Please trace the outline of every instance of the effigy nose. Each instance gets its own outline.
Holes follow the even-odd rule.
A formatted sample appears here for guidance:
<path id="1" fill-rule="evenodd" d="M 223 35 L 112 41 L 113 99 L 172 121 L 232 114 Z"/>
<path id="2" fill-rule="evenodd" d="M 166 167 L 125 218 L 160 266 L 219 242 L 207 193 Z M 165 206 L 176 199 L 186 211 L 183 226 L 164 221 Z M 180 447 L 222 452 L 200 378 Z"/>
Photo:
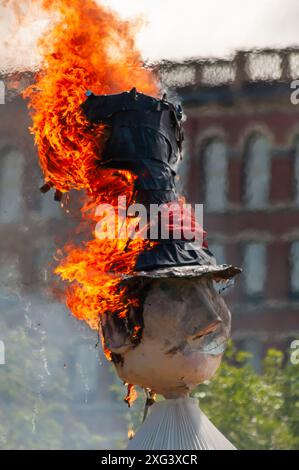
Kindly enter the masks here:
<path id="1" fill-rule="evenodd" d="M 221 318 L 219 316 L 218 318 L 206 324 L 201 326 L 192 336 L 192 340 L 200 339 L 202 337 L 212 333 L 216 331 L 219 326 L 222 322 Z"/>

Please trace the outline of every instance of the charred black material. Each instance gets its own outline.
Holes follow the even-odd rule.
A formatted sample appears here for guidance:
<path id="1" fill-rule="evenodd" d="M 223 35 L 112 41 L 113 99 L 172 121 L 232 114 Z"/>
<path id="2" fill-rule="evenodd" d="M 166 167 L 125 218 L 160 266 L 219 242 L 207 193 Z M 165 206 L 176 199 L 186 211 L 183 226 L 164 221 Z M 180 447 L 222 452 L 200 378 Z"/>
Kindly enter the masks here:
<path id="1" fill-rule="evenodd" d="M 53 186 L 50 182 L 45 183 L 41 188 L 40 186 L 40 191 L 44 194 L 48 192 Z"/>
<path id="2" fill-rule="evenodd" d="M 151 203 L 161 205 L 176 201 L 178 197 L 175 181 L 178 165 L 181 158 L 182 144 L 184 140 L 181 121 L 182 117 L 182 108 L 167 101 L 165 94 L 161 100 L 139 93 L 133 87 L 131 91 L 113 95 L 96 95 L 91 92 L 87 92 L 88 99 L 81 105 L 87 119 L 93 124 L 105 124 L 109 131 L 107 140 L 104 145 L 99 163 L 103 167 L 129 170 L 137 176 L 135 183 L 136 202 L 148 207 Z M 183 239 L 160 240 L 151 250 L 140 253 L 135 268 L 137 272 L 152 271 L 161 268 L 189 266 L 205 266 L 209 268 L 215 265 L 215 260 L 212 254 L 199 243 L 188 243 Z"/>
<path id="3" fill-rule="evenodd" d="M 62 192 L 56 189 L 54 196 L 54 200 L 58 202 L 61 202 L 63 196 Z"/>
<path id="4" fill-rule="evenodd" d="M 143 316 L 144 304 L 149 291 L 152 287 L 154 281 L 140 278 L 135 278 L 128 282 L 123 280 L 122 287 L 126 286 L 126 297 L 132 299 L 139 299 L 138 305 L 137 305 L 129 309 L 126 316 L 120 316 L 118 312 L 105 312 L 102 317 L 101 323 L 102 332 L 105 343 L 109 350 L 113 350 L 115 355 L 111 357 L 114 363 L 121 362 L 122 366 L 124 361 L 123 354 L 124 352 L 123 345 L 128 344 L 135 348 L 141 342 L 144 326 Z"/>
<path id="5" fill-rule="evenodd" d="M 105 123 L 110 129 L 110 136 L 104 147 L 100 165 L 111 168 L 126 169 L 131 171 L 138 176 L 135 185 L 138 195 L 138 202 L 147 205 L 151 203 L 163 204 L 177 199 L 175 180 L 178 164 L 180 160 L 183 138 L 183 133 L 181 125 L 181 108 L 177 107 L 163 99 L 159 100 L 137 92 L 135 88 L 129 92 L 113 95 L 95 95 L 90 92 L 86 101 L 82 104 L 82 108 L 88 120 L 92 123 Z"/>

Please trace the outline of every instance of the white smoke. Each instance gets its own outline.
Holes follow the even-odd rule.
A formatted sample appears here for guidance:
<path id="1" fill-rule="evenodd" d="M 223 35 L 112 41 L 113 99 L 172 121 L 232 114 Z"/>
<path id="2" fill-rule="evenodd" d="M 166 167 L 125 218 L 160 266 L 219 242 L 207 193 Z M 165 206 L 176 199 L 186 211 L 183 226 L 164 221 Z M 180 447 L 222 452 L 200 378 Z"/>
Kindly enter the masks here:
<path id="1" fill-rule="evenodd" d="M 0 52 L 0 73 L 8 73 L 21 70 L 33 70 L 38 67 L 41 59 L 38 49 L 38 40 L 49 23 L 49 18 L 42 9 L 38 0 L 0 0 L 0 29 L 1 33 Z"/>
<path id="2" fill-rule="evenodd" d="M 204 0 L 187 0 L 183 6 L 181 0 L 162 0 L 158 2 L 150 0 L 95 0 L 118 12 L 124 19 L 142 17 L 145 25 L 137 35 L 137 45 L 141 51 L 143 58 L 152 61 L 163 59 L 180 59 L 194 57 L 212 57 L 226 56 L 238 49 L 259 47 L 286 47 L 299 43 L 299 37 L 297 25 L 298 9 L 298 0 L 252 0 L 248 2 L 240 2 L 240 0 L 213 0 L 209 3 Z M 0 0 L 0 70 L 10 71 L 36 68 L 41 61 L 37 46 L 37 41 L 49 23 L 49 15 L 41 9 L 41 0 Z"/>

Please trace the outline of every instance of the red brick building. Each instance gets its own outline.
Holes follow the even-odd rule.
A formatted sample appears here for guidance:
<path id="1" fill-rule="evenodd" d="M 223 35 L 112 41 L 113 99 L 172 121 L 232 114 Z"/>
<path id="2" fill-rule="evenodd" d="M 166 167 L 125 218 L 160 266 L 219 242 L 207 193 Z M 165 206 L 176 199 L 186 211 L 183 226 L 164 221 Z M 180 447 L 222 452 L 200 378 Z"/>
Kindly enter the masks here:
<path id="1" fill-rule="evenodd" d="M 161 75 L 164 83 L 174 89 L 181 99 L 187 118 L 185 125 L 186 140 L 183 173 L 183 188 L 189 202 L 204 204 L 204 223 L 211 249 L 221 261 L 235 264 L 243 268 L 243 274 L 235 281 L 235 288 L 227 292 L 227 298 L 233 313 L 233 337 L 254 353 L 257 367 L 265 347 L 271 346 L 288 347 L 292 338 L 299 336 L 299 106 L 291 103 L 291 81 L 298 76 L 299 50 L 268 50 L 237 53 L 231 60 L 208 61 L 202 60 L 176 64 L 163 64 Z"/>

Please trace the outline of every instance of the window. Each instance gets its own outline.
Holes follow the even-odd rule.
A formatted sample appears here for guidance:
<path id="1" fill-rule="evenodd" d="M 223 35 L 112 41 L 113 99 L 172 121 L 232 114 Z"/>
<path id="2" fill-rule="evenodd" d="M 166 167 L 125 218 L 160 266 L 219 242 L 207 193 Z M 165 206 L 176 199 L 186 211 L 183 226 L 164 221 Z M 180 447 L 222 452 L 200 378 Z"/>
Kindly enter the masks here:
<path id="1" fill-rule="evenodd" d="M 248 362 L 252 365 L 256 372 L 260 373 L 262 370 L 263 347 L 263 346 L 260 340 L 256 338 L 250 338 L 246 338 L 243 342 L 242 340 L 241 349 L 243 350 L 250 353 L 252 355 Z"/>
<path id="2" fill-rule="evenodd" d="M 208 248 L 211 251 L 215 258 L 218 265 L 220 264 L 224 264 L 226 263 L 225 258 L 225 251 L 223 245 L 216 242 L 210 242 Z M 214 282 L 214 287 L 217 292 L 222 293 L 223 293 L 225 289 L 224 284 L 227 284 L 222 282 L 220 283 Z"/>
<path id="3" fill-rule="evenodd" d="M 245 291 L 248 296 L 257 297 L 261 296 L 263 293 L 265 284 L 266 276 L 267 263 L 266 256 L 266 245 L 262 243 L 250 243 L 245 247 L 244 256 L 244 273 Z"/>
<path id="4" fill-rule="evenodd" d="M 5 85 L 3 81 L 1 79 L 0 82 L 0 105 L 6 104 L 5 103 Z"/>
<path id="5" fill-rule="evenodd" d="M 299 204 L 299 138 L 298 138 L 295 144 L 294 166 L 294 170 L 295 188 L 295 202 L 298 206 Z"/>
<path id="6" fill-rule="evenodd" d="M 226 264 L 225 257 L 225 253 L 224 246 L 218 243 L 212 243 L 209 243 L 209 249 L 213 254 L 216 259 L 217 264 Z"/>
<path id="7" fill-rule="evenodd" d="M 298 296 L 299 296 L 299 241 L 296 241 L 291 244 L 290 251 L 290 286 L 291 294 Z"/>
<path id="8" fill-rule="evenodd" d="M 227 202 L 227 153 L 225 144 L 219 140 L 215 139 L 205 145 L 203 153 L 203 159 L 205 179 L 205 204 L 208 211 L 212 211 L 221 212 L 225 210 Z"/>
<path id="9" fill-rule="evenodd" d="M 270 148 L 267 140 L 263 135 L 256 134 L 250 138 L 247 147 L 245 154 L 245 202 L 248 208 L 255 209 L 262 209 L 267 207 L 269 195 L 270 173 Z"/>
<path id="10" fill-rule="evenodd" d="M 22 202 L 22 179 L 24 164 L 24 160 L 22 155 L 19 151 L 12 149 L 2 156 L 0 158 L 1 172 L 0 179 L 1 177 L 0 194 L 0 219 L 2 223 L 10 223 L 18 220 L 21 216 Z"/>

